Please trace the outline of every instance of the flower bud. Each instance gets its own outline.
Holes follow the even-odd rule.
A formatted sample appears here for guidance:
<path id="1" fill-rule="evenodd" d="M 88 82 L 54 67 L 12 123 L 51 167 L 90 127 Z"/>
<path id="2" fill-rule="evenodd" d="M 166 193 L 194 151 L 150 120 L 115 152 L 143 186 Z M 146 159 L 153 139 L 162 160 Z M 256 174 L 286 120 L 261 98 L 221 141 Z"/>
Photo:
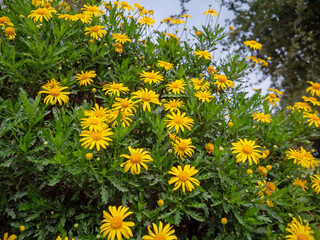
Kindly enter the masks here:
<path id="1" fill-rule="evenodd" d="M 22 232 L 25 231 L 25 226 L 21 225 L 20 228 L 21 233 Z"/>
<path id="2" fill-rule="evenodd" d="M 232 128 L 234 124 L 233 123 L 231 120 L 228 124 L 229 127 Z"/>
<path id="3" fill-rule="evenodd" d="M 86 159 L 90 161 L 91 159 L 92 161 L 93 155 L 92 153 L 91 153 L 87 153 L 86 155 Z"/>
<path id="4" fill-rule="evenodd" d="M 158 202 L 158 205 L 161 207 L 164 203 L 164 202 L 161 198 Z"/>
<path id="5" fill-rule="evenodd" d="M 78 228 L 79 225 L 77 224 L 79 223 L 75 223 L 74 226 L 76 228 Z"/>
<path id="6" fill-rule="evenodd" d="M 219 148 L 220 151 L 224 151 L 224 149 L 221 145 Z"/>
<path id="7" fill-rule="evenodd" d="M 222 218 L 221 221 L 222 224 L 225 225 L 227 224 L 227 218 Z"/>
<path id="8" fill-rule="evenodd" d="M 97 90 L 95 89 L 97 88 L 93 88 L 92 91 L 94 93 L 96 93 Z"/>

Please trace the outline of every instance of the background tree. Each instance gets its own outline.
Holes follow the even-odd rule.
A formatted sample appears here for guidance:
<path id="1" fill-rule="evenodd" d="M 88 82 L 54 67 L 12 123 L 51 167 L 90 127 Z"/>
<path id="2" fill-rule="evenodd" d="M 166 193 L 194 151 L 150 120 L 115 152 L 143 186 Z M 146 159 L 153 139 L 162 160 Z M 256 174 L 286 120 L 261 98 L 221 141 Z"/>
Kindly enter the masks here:
<path id="1" fill-rule="evenodd" d="M 260 82 L 270 76 L 274 87 L 281 87 L 286 93 L 283 103 L 290 104 L 297 100 L 304 94 L 305 88 L 309 84 L 305 81 L 319 81 L 320 75 L 320 6 L 319 1 L 315 0 L 288 0 L 284 1 L 274 0 L 267 1 L 261 0 L 255 0 L 251 1 L 243 0 L 229 0 L 224 4 L 235 13 L 235 18 L 229 21 L 235 28 L 234 34 L 231 35 L 231 39 L 238 45 L 246 40 L 255 40 L 259 42 L 263 45 L 258 57 L 267 56 L 272 58 L 268 68 L 261 69 L 265 75 L 263 79 L 259 80 Z"/>

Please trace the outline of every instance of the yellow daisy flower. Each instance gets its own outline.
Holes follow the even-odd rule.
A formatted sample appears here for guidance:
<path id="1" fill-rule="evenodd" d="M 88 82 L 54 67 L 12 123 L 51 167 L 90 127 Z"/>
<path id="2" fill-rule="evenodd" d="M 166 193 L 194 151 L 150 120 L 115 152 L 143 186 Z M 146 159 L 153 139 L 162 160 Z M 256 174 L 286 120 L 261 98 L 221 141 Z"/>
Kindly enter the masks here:
<path id="1" fill-rule="evenodd" d="M 227 78 L 225 75 L 219 75 L 217 74 L 213 77 L 218 81 L 214 82 L 214 85 L 217 85 L 219 91 L 220 89 L 224 90 L 228 87 L 233 88 L 235 85 L 235 83 Z"/>
<path id="2" fill-rule="evenodd" d="M 91 131 L 98 131 L 102 130 L 107 127 L 107 124 L 105 122 L 106 119 L 102 117 L 90 116 L 87 118 L 81 118 L 81 127 L 84 129 L 88 128 L 90 132 Z"/>
<path id="3" fill-rule="evenodd" d="M 174 95 L 176 95 L 184 92 L 184 86 L 186 86 L 186 84 L 184 80 L 182 79 L 178 80 L 177 80 L 170 83 L 166 84 L 166 87 L 167 91 L 172 91 Z"/>
<path id="4" fill-rule="evenodd" d="M 112 123 L 112 126 L 116 126 L 119 122 L 123 128 L 124 126 L 124 128 L 128 126 L 129 127 L 132 120 L 130 117 L 134 116 L 133 113 L 129 112 L 120 112 L 119 110 L 111 109 L 112 110 L 108 110 L 107 115 L 108 123 Z M 120 120 L 119 118 L 120 115 Z"/>
<path id="5" fill-rule="evenodd" d="M 124 94 L 128 92 L 129 90 L 129 88 L 124 86 L 124 84 L 122 83 L 117 83 L 113 82 L 104 85 L 102 90 L 107 92 L 105 92 L 105 94 L 116 95 L 118 98 L 120 95 L 120 93 L 124 93 Z"/>
<path id="6" fill-rule="evenodd" d="M 138 9 L 139 12 L 140 10 L 140 12 L 144 10 L 144 7 L 137 3 L 136 4 L 135 2 L 134 7 Z"/>
<path id="7" fill-rule="evenodd" d="M 294 109 L 298 109 L 299 112 L 300 112 L 299 110 L 303 110 L 307 112 L 311 111 L 312 109 L 312 107 L 305 102 L 296 102 L 293 107 Z"/>
<path id="8" fill-rule="evenodd" d="M 179 109 L 177 112 L 177 113 L 172 112 L 171 115 L 169 113 L 167 116 L 168 119 L 164 121 L 168 123 L 167 124 L 166 127 L 170 130 L 175 127 L 175 131 L 178 133 L 181 128 L 182 132 L 184 131 L 184 127 L 186 127 L 190 132 L 192 125 L 193 127 L 194 120 L 191 118 L 186 116 L 185 117 L 186 113 L 182 113 L 182 115 Z"/>
<path id="9" fill-rule="evenodd" d="M 127 113 L 131 113 L 136 112 L 136 107 L 135 102 L 134 102 L 130 99 L 126 98 L 122 99 L 123 98 L 116 98 L 114 104 L 113 102 L 112 108 L 119 111 Z"/>
<path id="10" fill-rule="evenodd" d="M 209 66 L 207 69 L 208 73 L 211 75 L 215 74 L 216 72 L 216 71 L 213 66 Z"/>
<path id="11" fill-rule="evenodd" d="M 310 97 L 302 96 L 302 98 L 303 98 L 305 102 L 310 102 L 314 105 L 316 106 L 320 106 L 320 101 L 319 101 L 315 98 L 314 97 Z"/>
<path id="12" fill-rule="evenodd" d="M 176 24 L 176 25 L 180 24 L 184 24 L 186 21 L 178 19 L 171 19 L 170 24 Z"/>
<path id="13" fill-rule="evenodd" d="M 94 81 L 90 78 L 93 78 L 97 76 L 97 75 L 93 69 L 92 71 L 88 71 L 84 72 L 82 70 L 80 74 L 76 74 L 76 80 L 80 81 L 79 82 L 80 87 L 81 85 L 85 85 L 85 86 L 89 85 Z"/>
<path id="14" fill-rule="evenodd" d="M 175 177 L 171 177 L 169 181 L 168 180 L 169 185 L 173 184 L 174 182 L 174 191 L 178 189 L 178 188 L 182 186 L 182 189 L 185 194 L 185 188 L 187 188 L 187 190 L 191 192 L 195 187 L 192 185 L 195 184 L 196 186 L 200 186 L 200 182 L 196 179 L 192 177 L 194 175 L 199 171 L 194 168 L 195 167 L 190 167 L 189 163 L 187 166 L 186 164 L 182 170 L 182 167 L 180 165 L 176 168 L 177 167 L 172 167 L 170 171 L 167 173 L 174 175 L 175 175 Z"/>
<path id="15" fill-rule="evenodd" d="M 192 18 L 194 17 L 187 14 L 183 15 L 181 15 L 180 18 L 185 18 L 183 17 L 188 18 Z"/>
<path id="16" fill-rule="evenodd" d="M 298 178 L 296 178 L 293 183 L 293 186 L 300 186 L 303 190 L 304 192 L 306 188 L 307 189 L 309 188 L 305 185 L 307 185 L 307 181 L 305 179 L 304 181 Z"/>
<path id="17" fill-rule="evenodd" d="M 103 233 L 103 237 L 107 237 L 105 236 L 108 235 L 108 239 L 114 240 L 116 238 L 119 240 L 123 239 L 122 235 L 127 239 L 134 236 L 133 235 L 131 229 L 128 227 L 132 227 L 136 224 L 133 222 L 124 222 L 124 219 L 130 215 L 134 213 L 132 212 L 126 212 L 130 209 L 128 207 L 120 206 L 118 208 L 115 206 L 109 206 L 109 210 L 110 214 L 108 213 L 109 212 L 103 211 L 103 218 L 102 223 L 103 223 L 100 228 L 100 233 Z"/>
<path id="18" fill-rule="evenodd" d="M 83 8 L 80 9 L 84 11 L 83 13 L 88 15 L 92 16 L 92 15 L 96 17 L 103 15 L 103 9 L 102 11 L 101 7 L 88 5 L 85 4 Z"/>
<path id="19" fill-rule="evenodd" d="M 42 24 L 43 20 L 44 18 L 47 21 L 54 16 L 51 14 L 57 11 L 53 8 L 39 8 L 35 10 L 32 10 L 28 16 L 28 18 L 33 19 L 34 22 L 37 22 L 39 19 Z"/>
<path id="20" fill-rule="evenodd" d="M 116 42 L 119 42 L 123 44 L 123 43 L 127 42 L 131 42 L 131 39 L 126 36 L 126 33 L 122 34 L 117 33 L 113 33 L 112 36 L 113 40 L 114 38 Z"/>
<path id="21" fill-rule="evenodd" d="M 165 110 L 166 111 L 170 111 L 170 112 L 174 111 L 178 111 L 180 107 L 183 107 L 184 106 L 184 102 L 178 99 L 175 99 L 167 101 L 163 99 L 164 100 L 162 100 L 164 104 L 163 105 L 163 106 Z"/>
<path id="22" fill-rule="evenodd" d="M 133 7 L 126 2 L 125 1 L 119 2 L 120 1 L 115 1 L 114 3 L 117 8 L 127 9 L 129 11 L 134 11 Z"/>
<path id="23" fill-rule="evenodd" d="M 160 67 L 164 67 L 166 71 L 167 70 L 172 70 L 173 68 L 173 64 L 170 63 L 165 61 L 158 60 L 158 66 Z"/>
<path id="24" fill-rule="evenodd" d="M 318 161 L 313 157 L 311 153 L 308 152 L 301 146 L 300 150 L 293 149 L 289 149 L 286 153 L 286 159 L 292 159 L 294 160 L 294 164 L 297 164 L 303 167 L 304 168 L 309 168 L 313 169 L 317 166 L 319 165 Z"/>
<path id="25" fill-rule="evenodd" d="M 87 23 L 91 23 L 92 17 L 91 15 L 87 14 L 80 14 L 82 13 L 74 15 L 75 19 L 75 21 L 79 20 L 83 23 L 85 24 Z"/>
<path id="26" fill-rule="evenodd" d="M 320 195 L 320 175 L 315 174 L 312 176 L 310 176 L 312 183 L 312 187 L 318 195 L 319 193 Z"/>
<path id="27" fill-rule="evenodd" d="M 191 81 L 193 84 L 194 91 L 195 90 L 200 90 L 202 91 L 209 90 L 210 84 L 208 82 L 204 82 L 204 80 L 203 79 L 193 78 L 192 77 Z"/>
<path id="28" fill-rule="evenodd" d="M 14 235 L 9 236 L 9 239 L 8 236 L 8 232 L 6 232 L 5 234 L 4 232 L 3 240 L 14 240 L 18 237 L 17 236 L 13 234 Z"/>
<path id="29" fill-rule="evenodd" d="M 212 15 L 218 16 L 219 15 L 217 11 L 216 13 L 216 11 L 212 9 L 209 9 L 202 14 L 204 15 L 209 15 L 207 14 L 211 15 L 212 18 L 214 16 Z"/>
<path id="30" fill-rule="evenodd" d="M 179 138 L 174 141 L 173 146 L 174 152 L 176 156 L 183 160 L 183 158 L 187 156 L 192 157 L 192 156 L 194 152 L 193 148 L 195 148 L 196 147 L 192 145 L 192 142 L 190 138 L 189 139 L 185 139 Z"/>
<path id="31" fill-rule="evenodd" d="M 180 39 L 175 35 L 171 33 L 164 33 L 165 35 L 175 39 L 178 40 Z"/>
<path id="32" fill-rule="evenodd" d="M 84 31 L 85 31 L 85 35 L 91 34 L 90 35 L 90 37 L 96 39 L 101 38 L 107 33 L 106 30 L 104 30 L 105 27 L 103 26 L 98 25 L 94 26 L 86 27 Z"/>
<path id="33" fill-rule="evenodd" d="M 140 102 L 143 106 L 143 110 L 144 112 L 147 108 L 150 113 L 151 111 L 150 103 L 152 103 L 160 105 L 162 104 L 159 101 L 159 95 L 154 92 L 154 91 L 146 89 L 140 89 L 140 90 L 133 93 L 132 95 L 135 95 L 131 98 L 134 99 L 138 99 L 137 103 L 138 102 Z"/>
<path id="34" fill-rule="evenodd" d="M 290 234 L 291 235 L 286 235 L 286 239 L 289 240 L 314 240 L 314 237 L 312 236 L 313 232 L 311 228 L 310 229 L 309 224 L 307 221 L 305 226 L 304 224 L 303 226 L 301 217 L 299 215 L 299 222 L 294 216 L 292 220 L 288 225 L 288 228 L 286 228 L 286 232 L 287 230 Z"/>
<path id="35" fill-rule="evenodd" d="M 306 89 L 307 94 L 309 91 L 312 96 L 313 96 L 317 95 L 316 96 L 320 97 L 320 83 L 316 83 L 309 81 L 306 82 L 312 85 Z"/>
<path id="36" fill-rule="evenodd" d="M 136 174 L 140 174 L 140 172 L 141 166 L 145 168 L 145 170 L 148 170 L 148 166 L 144 163 L 148 162 L 153 161 L 152 157 L 150 156 L 150 152 L 144 149 L 145 148 L 140 148 L 134 149 L 129 146 L 128 148 L 130 152 L 130 155 L 123 154 L 119 156 L 122 157 L 124 157 L 130 160 L 127 161 L 120 164 L 121 167 L 125 166 L 125 167 L 124 171 L 127 172 L 131 168 L 130 172 L 134 175 Z"/>
<path id="37" fill-rule="evenodd" d="M 261 159 L 261 151 L 256 149 L 261 147 L 259 145 L 255 145 L 255 141 L 244 139 L 238 139 L 240 140 L 236 143 L 232 143 L 232 145 L 235 147 L 230 148 L 233 150 L 232 153 L 237 153 L 236 160 L 237 158 L 237 162 L 241 162 L 245 163 L 246 159 L 247 160 L 249 161 L 249 165 L 251 166 L 253 161 L 256 164 L 258 164 L 259 160 L 260 157 Z"/>
<path id="38" fill-rule="evenodd" d="M 146 83 L 152 84 L 153 83 L 160 83 L 158 82 L 163 81 L 163 76 L 158 72 L 154 72 L 154 70 L 151 71 L 153 72 L 147 72 L 143 71 L 140 75 L 141 80 L 142 80 Z"/>
<path id="39" fill-rule="evenodd" d="M 168 17 L 161 20 L 162 23 L 166 23 L 170 22 L 173 18 L 172 17 Z"/>
<path id="40" fill-rule="evenodd" d="M 69 87 L 61 87 L 57 85 L 57 86 L 54 87 L 49 89 L 50 88 L 45 88 L 46 85 L 45 84 L 42 88 L 46 90 L 44 90 L 39 92 L 39 94 L 44 93 L 48 94 L 49 95 L 45 97 L 44 101 L 47 105 L 49 102 L 53 105 L 58 101 L 61 106 L 62 104 L 62 102 L 67 103 L 69 99 L 68 94 L 69 96 L 70 92 L 61 92 L 64 90 L 68 88 Z M 59 84 L 60 86 L 60 83 Z"/>
<path id="41" fill-rule="evenodd" d="M 4 16 L 3 16 L 1 17 L 0 18 L 0 26 L 2 27 L 6 27 L 6 25 L 13 27 L 14 25 L 10 20 L 8 17 Z"/>
<path id="42" fill-rule="evenodd" d="M 207 90 L 205 91 L 199 91 L 195 93 L 195 96 L 199 99 L 197 100 L 201 100 L 203 102 L 207 101 L 208 102 L 212 101 L 210 99 L 210 98 L 214 98 L 214 97 L 211 93 L 211 92 Z"/>
<path id="43" fill-rule="evenodd" d="M 10 40 L 14 39 L 16 35 L 15 30 L 16 29 L 12 27 L 8 27 L 4 29 L 5 36 L 9 38 L 9 40 Z"/>
<path id="44" fill-rule="evenodd" d="M 111 132 L 111 129 L 107 128 L 104 129 L 99 131 L 89 131 L 85 130 L 81 132 L 80 136 L 84 138 L 80 139 L 81 145 L 82 146 L 84 146 L 84 148 L 88 148 L 91 150 L 94 146 L 96 147 L 98 151 L 100 151 L 100 147 L 107 148 L 105 147 L 110 145 L 109 144 L 107 141 L 112 141 L 112 139 L 107 136 L 109 136 L 113 135 L 113 132 Z"/>
<path id="45" fill-rule="evenodd" d="M 106 117 L 107 109 L 102 107 L 101 105 L 101 107 L 97 104 L 95 104 L 95 107 L 92 107 L 92 110 L 85 110 L 84 113 L 85 116 L 93 116 L 99 118 L 104 118 Z"/>
<path id="46" fill-rule="evenodd" d="M 202 58 L 202 57 L 206 59 L 206 60 L 210 60 L 212 58 L 212 54 L 207 51 L 209 50 L 202 51 L 198 50 L 193 53 L 198 56 L 200 56 L 197 58 Z"/>
<path id="47" fill-rule="evenodd" d="M 253 40 L 249 40 L 251 41 L 246 41 L 243 43 L 245 46 L 249 46 L 250 48 L 257 49 L 261 50 L 262 46 L 261 44 Z"/>
<path id="48" fill-rule="evenodd" d="M 284 93 L 276 89 L 271 88 L 267 89 L 270 91 L 274 91 L 273 92 L 278 94 L 280 96 L 284 95 L 282 94 Z"/>
<path id="49" fill-rule="evenodd" d="M 253 118 L 253 120 L 256 120 L 260 122 L 266 123 L 270 123 L 271 121 L 271 116 L 270 114 L 266 114 L 258 112 L 256 113 L 252 113 L 251 115 Z"/>
<path id="50" fill-rule="evenodd" d="M 303 116 L 303 118 L 308 118 L 309 126 L 312 126 L 313 123 L 316 127 L 319 127 L 320 123 L 320 119 L 315 112 L 314 114 L 309 113 L 305 113 Z"/>
<path id="51" fill-rule="evenodd" d="M 264 99 L 270 102 L 269 103 L 273 105 L 274 106 L 276 106 L 276 103 L 279 102 L 280 102 L 280 100 L 275 93 L 271 93 L 268 95 L 269 96 Z"/>
<path id="52" fill-rule="evenodd" d="M 169 225 L 171 224 L 168 224 L 164 227 L 163 228 L 163 224 L 160 220 L 159 224 L 159 228 L 155 223 L 152 223 L 154 229 L 154 233 L 151 231 L 149 225 L 148 228 L 148 234 L 150 235 L 145 235 L 141 238 L 144 240 L 177 240 L 177 237 L 173 235 L 175 231 L 173 228 L 174 227 Z M 160 200 L 159 201 L 160 203 Z"/>
<path id="53" fill-rule="evenodd" d="M 154 18 L 150 18 L 150 17 L 145 16 L 137 21 L 139 22 L 137 23 L 141 24 L 145 24 L 149 26 L 153 26 L 153 25 L 156 21 L 155 22 Z"/>

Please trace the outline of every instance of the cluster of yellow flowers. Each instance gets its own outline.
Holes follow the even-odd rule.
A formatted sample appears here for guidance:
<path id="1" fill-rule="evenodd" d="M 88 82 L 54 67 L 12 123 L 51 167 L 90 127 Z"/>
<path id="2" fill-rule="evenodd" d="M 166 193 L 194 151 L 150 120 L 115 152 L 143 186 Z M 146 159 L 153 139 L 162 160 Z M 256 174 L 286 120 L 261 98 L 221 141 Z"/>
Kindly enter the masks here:
<path id="1" fill-rule="evenodd" d="M 16 35 L 15 30 L 14 25 L 10 20 L 8 17 L 4 16 L 0 17 L 0 26 L 4 28 L 4 32 L 6 37 L 10 40 L 14 39 Z"/>

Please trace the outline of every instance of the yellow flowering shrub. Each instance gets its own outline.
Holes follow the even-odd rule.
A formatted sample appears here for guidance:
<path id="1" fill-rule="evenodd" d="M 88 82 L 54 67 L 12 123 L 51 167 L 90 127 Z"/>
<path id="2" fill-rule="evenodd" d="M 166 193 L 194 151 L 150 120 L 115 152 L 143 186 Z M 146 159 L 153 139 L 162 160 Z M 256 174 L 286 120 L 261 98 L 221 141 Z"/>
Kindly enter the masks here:
<path id="1" fill-rule="evenodd" d="M 256 58 L 263 44 L 251 39 L 245 40 L 246 54 L 236 54 L 230 49 L 228 57 L 217 59 L 217 46 L 232 30 L 212 23 L 220 14 L 213 9 L 205 9 L 200 17 L 210 19 L 204 27 L 178 35 L 176 25 L 186 24 L 189 14 L 174 19 L 169 17 L 157 22 L 152 11 L 138 4 L 131 5 L 123 1 L 114 1 L 98 4 L 93 0 L 78 8 L 69 6 L 67 2 L 51 0 L 32 0 L 10 1 L 6 0 L 0 15 L 0 87 L 0 190 L 0 236 L 8 239 L 46 239 L 172 239 L 320 239 L 319 208 L 320 189 L 319 150 L 313 150 L 313 139 L 319 138 L 320 85 L 310 81 L 305 95 L 289 108 L 280 105 L 284 93 L 271 87 L 265 95 L 259 89 L 248 93 L 247 76 L 254 62 L 265 68 L 270 58 Z M 165 31 L 151 29 L 161 23 L 168 26 Z"/>

